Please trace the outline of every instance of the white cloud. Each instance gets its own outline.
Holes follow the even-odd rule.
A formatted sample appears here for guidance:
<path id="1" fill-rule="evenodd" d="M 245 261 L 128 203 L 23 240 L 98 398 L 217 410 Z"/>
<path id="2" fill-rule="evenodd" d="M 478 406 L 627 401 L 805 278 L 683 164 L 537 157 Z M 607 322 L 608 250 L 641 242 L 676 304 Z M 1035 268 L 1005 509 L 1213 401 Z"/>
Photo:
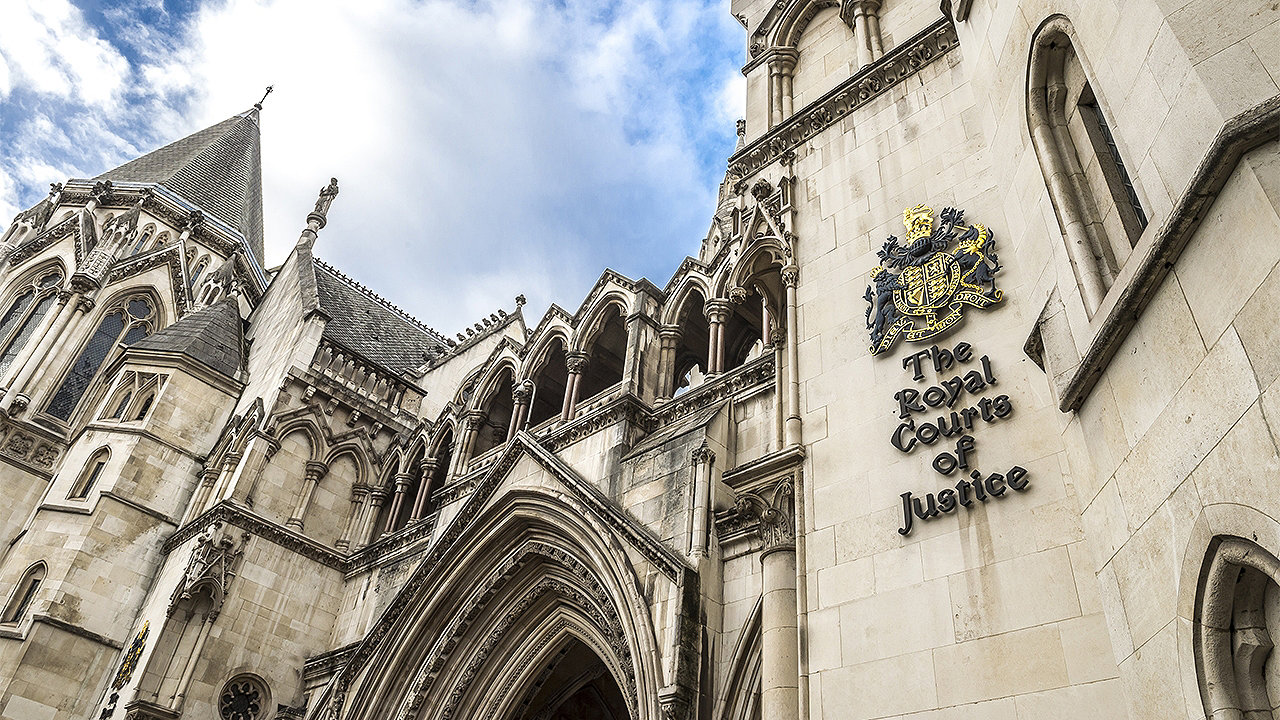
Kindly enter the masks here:
<path id="1" fill-rule="evenodd" d="M 33 188 L 37 176 L 73 161 L 88 174 L 246 109 L 269 83 L 277 88 L 262 113 L 268 264 L 279 263 L 295 240 L 319 188 L 334 174 L 343 186 L 316 252 L 444 332 L 464 326 L 524 293 L 536 313 L 554 300 L 573 309 L 605 266 L 662 283 L 684 254 L 695 252 L 713 211 L 715 184 L 694 143 L 710 139 L 732 148 L 733 127 L 720 96 L 737 73 L 739 30 L 723 0 L 711 5 L 689 0 L 635 0 L 606 5 L 596 0 L 483 0 L 463 3 L 444 0 L 227 0 L 207 5 L 184 23 L 179 37 L 161 37 L 128 9 L 106 13 L 128 31 L 135 60 L 124 124 L 101 104 L 122 91 L 105 76 L 100 90 L 76 89 L 80 102 L 103 110 L 59 118 L 53 129 L 34 119 L 20 123 L 24 137 L 46 132 L 23 157 L 0 167 L 25 168 L 18 184 Z M 12 46 L 0 29 L 0 54 L 24 56 L 13 84 L 51 92 L 56 77 L 31 77 L 25 67 L 48 59 L 47 44 Z M 30 8 L 27 15 L 41 21 L 45 38 L 61 38 L 82 19 L 74 10 L 56 22 Z M 91 29 L 79 33 L 83 54 L 105 44 Z M 88 81 L 55 64 L 52 71 L 77 88 Z M 50 151 L 65 159 L 39 168 L 34 159 Z M 128 78 L 111 59 L 101 74 Z"/>
<path id="2" fill-rule="evenodd" d="M 82 13 L 67 0 L 16 0 L 6 4 L 4 22 L 0 24 L 0 44 L 7 69 L 0 73 L 0 92 L 7 94 L 15 84 L 23 84 L 36 92 L 77 99 L 105 111 L 112 111 L 128 75 L 128 63 L 121 53 L 99 37 L 86 23 Z"/>

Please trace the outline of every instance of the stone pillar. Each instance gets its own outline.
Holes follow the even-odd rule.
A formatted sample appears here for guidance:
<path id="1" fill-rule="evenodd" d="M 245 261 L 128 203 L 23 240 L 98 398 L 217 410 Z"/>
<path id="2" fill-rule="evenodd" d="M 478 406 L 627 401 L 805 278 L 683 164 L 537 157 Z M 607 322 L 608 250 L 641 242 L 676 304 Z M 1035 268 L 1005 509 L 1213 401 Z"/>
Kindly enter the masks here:
<path id="1" fill-rule="evenodd" d="M 778 48 L 768 63 L 770 102 L 770 128 L 779 125 L 794 113 L 793 86 L 793 75 L 798 56 L 794 48 Z"/>
<path id="2" fill-rule="evenodd" d="M 412 521 L 421 520 L 425 515 L 425 511 L 431 492 L 430 481 L 438 466 L 439 460 L 433 457 L 424 459 L 420 466 L 420 479 L 412 513 Z"/>
<path id="3" fill-rule="evenodd" d="M 585 373 L 588 363 L 588 356 L 579 350 L 570 353 L 567 359 L 568 375 L 568 381 L 566 389 L 566 397 L 562 412 L 562 421 L 566 422 L 572 420 L 576 412 L 579 398 L 581 376 Z"/>
<path id="4" fill-rule="evenodd" d="M 519 431 L 523 429 L 528 416 L 533 387 L 533 383 L 527 379 L 513 387 L 513 413 L 506 437 L 508 441 Z"/>
<path id="5" fill-rule="evenodd" d="M 371 488 L 369 494 L 369 502 L 357 534 L 359 547 L 364 547 L 373 541 L 372 537 L 379 512 L 387 497 L 387 490 L 383 488 Z"/>
<path id="6" fill-rule="evenodd" d="M 313 498 L 315 491 L 328 469 L 324 463 L 310 461 L 306 465 L 304 489 L 292 515 L 286 522 L 286 526 L 299 532 L 303 530 L 303 519 Z"/>
<path id="7" fill-rule="evenodd" d="M 865 67 L 882 56 L 883 52 L 878 13 L 880 6 L 880 0 L 846 0 L 847 5 L 842 10 L 842 17 L 853 27 L 859 67 Z"/>
<path id="8" fill-rule="evenodd" d="M 708 546 L 708 515 L 710 506 L 711 472 L 716 456 L 704 440 L 701 446 L 692 451 L 691 455 L 694 477 L 694 492 L 690 535 L 689 554 L 692 558 L 706 557 Z"/>
<path id="9" fill-rule="evenodd" d="M 768 298 L 761 291 L 761 342 L 763 347 L 767 349 L 772 347 L 772 340 L 771 331 L 772 321 Z"/>
<path id="10" fill-rule="evenodd" d="M 724 371 L 724 325 L 728 317 L 729 308 L 728 302 L 722 299 L 715 299 L 706 301 L 705 312 L 709 325 L 708 375 L 715 375 Z"/>
<path id="11" fill-rule="evenodd" d="M 679 325 L 665 325 L 659 331 L 659 353 L 657 393 L 655 404 L 663 403 L 671 399 L 674 393 L 676 354 L 683 334 Z"/>
<path id="12" fill-rule="evenodd" d="M 396 529 L 395 524 L 403 507 L 404 499 L 408 487 L 412 479 L 411 475 L 407 473 L 400 473 L 395 476 L 395 486 L 393 500 L 386 521 L 382 531 L 386 535 Z"/>
<path id="13" fill-rule="evenodd" d="M 787 374 L 787 411 L 784 430 L 785 443 L 790 446 L 801 444 L 801 426 L 799 382 L 798 373 L 798 343 L 796 290 L 798 283 L 799 267 L 791 263 L 782 269 L 781 276 L 785 288 L 786 306 L 786 344 Z"/>
<path id="14" fill-rule="evenodd" d="M 202 470 L 200 483 L 180 523 L 184 525 L 199 514 L 207 501 L 216 481 L 220 474 L 220 470 L 216 467 L 206 467 Z"/>
<path id="15" fill-rule="evenodd" d="M 771 499 L 752 496 L 759 519 L 759 532 L 764 545 L 761 554 L 763 588 L 761 622 L 762 661 L 761 680 L 761 720 L 799 720 L 799 684 L 797 594 L 794 511 L 794 488 L 790 478 L 785 478 L 773 490 Z"/>
<path id="16" fill-rule="evenodd" d="M 244 501 L 247 506 L 252 508 L 254 504 L 254 495 L 264 467 L 280 446 L 278 441 L 263 432 L 257 432 L 250 441 L 246 453 L 246 458 L 241 468 L 239 477 L 244 477 L 247 473 L 251 480 L 244 496 Z M 235 493 L 235 488 L 231 486 L 236 482 L 236 476 L 228 478 L 228 487 L 216 496 L 226 496 L 233 497 Z"/>
<path id="17" fill-rule="evenodd" d="M 473 410 L 466 414 L 464 429 L 460 439 L 456 446 L 456 452 L 453 458 L 453 466 L 450 472 L 450 477 L 456 477 L 465 474 L 467 465 L 470 460 L 476 435 L 486 418 L 483 412 Z"/>
<path id="18" fill-rule="evenodd" d="M 362 485 L 352 487 L 351 502 L 348 517 L 341 536 L 335 543 L 336 548 L 344 550 L 349 548 L 352 531 L 361 521 L 363 507 L 369 492 L 369 487 Z"/>

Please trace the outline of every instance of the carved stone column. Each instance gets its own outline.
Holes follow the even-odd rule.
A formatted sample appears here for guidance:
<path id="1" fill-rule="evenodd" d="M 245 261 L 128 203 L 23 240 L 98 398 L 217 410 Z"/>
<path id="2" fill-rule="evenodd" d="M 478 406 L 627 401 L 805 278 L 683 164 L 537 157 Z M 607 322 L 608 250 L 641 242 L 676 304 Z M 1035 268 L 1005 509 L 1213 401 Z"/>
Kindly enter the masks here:
<path id="1" fill-rule="evenodd" d="M 7 410 L 14 405 L 14 401 L 18 395 L 24 393 L 29 382 L 37 369 L 45 365 L 44 358 L 50 357 L 50 348 L 61 338 L 65 336 L 69 324 L 93 307 L 92 301 L 84 301 L 80 293 L 63 290 L 58 293 L 58 300 L 53 310 L 43 321 L 37 331 L 35 342 L 29 342 L 14 360 L 9 369 L 12 378 L 3 397 L 0 401 L 0 408 Z"/>
<path id="2" fill-rule="evenodd" d="M 506 437 L 508 441 L 519 431 L 523 428 L 527 418 L 533 389 L 533 383 L 527 379 L 513 387 L 513 409 L 511 421 Z"/>
<path id="3" fill-rule="evenodd" d="M 481 411 L 471 411 L 466 415 L 463 433 L 457 445 L 457 451 L 453 459 L 453 466 L 450 473 L 451 478 L 464 474 L 468 463 L 470 461 L 476 435 L 486 420 L 486 416 Z"/>
<path id="4" fill-rule="evenodd" d="M 307 462 L 306 467 L 306 478 L 303 490 L 293 514 L 286 522 L 286 526 L 300 532 L 303 530 L 303 519 L 312 500 L 317 487 L 329 468 L 323 463 L 317 462 Z"/>
<path id="5" fill-rule="evenodd" d="M 405 496 L 408 487 L 413 477 L 407 473 L 400 473 L 395 476 L 395 485 L 393 498 L 386 522 L 382 531 L 384 535 L 396 529 L 395 524 L 402 510 Z"/>
<path id="6" fill-rule="evenodd" d="M 708 516 L 710 504 L 710 495 L 712 467 L 716 457 L 704 439 L 702 445 L 691 452 L 691 460 L 694 476 L 694 490 L 689 550 L 689 555 L 694 558 L 706 557 L 708 547 Z"/>
<path id="7" fill-rule="evenodd" d="M 376 528 L 374 527 L 381 509 L 388 495 L 386 488 L 371 488 L 369 494 L 369 501 L 367 509 L 357 534 L 358 542 L 358 547 L 364 547 L 373 541 L 373 533 Z"/>
<path id="8" fill-rule="evenodd" d="M 854 30 L 858 64 L 862 68 L 883 56 L 882 41 L 878 16 L 881 0 L 843 0 L 841 4 L 840 17 Z"/>
<path id="9" fill-rule="evenodd" d="M 201 480 L 182 520 L 183 525 L 198 515 L 203 509 L 213 488 L 216 481 L 221 473 L 217 465 L 210 467 L 206 466 L 201 473 Z"/>
<path id="10" fill-rule="evenodd" d="M 797 309 L 796 289 L 798 284 L 799 267 L 791 263 L 782 269 L 781 276 L 785 288 L 786 306 L 786 345 L 785 350 L 787 362 L 787 401 L 784 437 L 787 445 L 799 445 L 801 441 L 801 424 L 798 364 Z"/>
<path id="11" fill-rule="evenodd" d="M 795 48 L 777 48 L 768 62 L 770 101 L 770 127 L 777 126 L 793 114 L 793 90 L 792 85 L 794 70 L 798 56 Z"/>
<path id="12" fill-rule="evenodd" d="M 412 514 L 412 521 L 421 520 L 424 516 L 428 501 L 433 488 L 430 487 L 430 481 L 438 467 L 439 461 L 436 457 L 424 459 L 420 466 L 421 470 L 420 479 Z"/>
<path id="13" fill-rule="evenodd" d="M 728 301 L 721 299 L 715 299 L 706 301 L 705 312 L 709 325 L 708 375 L 715 375 L 724 371 L 724 325 L 728 317 L 729 309 Z"/>
<path id="14" fill-rule="evenodd" d="M 738 499 L 737 506 L 740 514 L 756 517 L 763 548 L 761 553 L 763 590 L 761 620 L 762 663 L 761 678 L 761 720 L 799 720 L 798 616 L 797 605 L 794 499 L 794 487 L 791 477 L 786 477 L 764 494 L 748 494 Z"/>
<path id="15" fill-rule="evenodd" d="M 369 487 L 362 485 L 352 487 L 351 502 L 348 517 L 341 535 L 335 543 L 336 548 L 344 550 L 349 549 L 352 530 L 361 522 L 363 508 L 369 493 Z"/>
<path id="16" fill-rule="evenodd" d="M 763 347 L 767 349 L 772 347 L 771 329 L 772 323 L 771 311 L 767 297 L 761 291 L 761 342 Z"/>
<path id="17" fill-rule="evenodd" d="M 562 412 L 562 421 L 566 422 L 572 419 L 576 413 L 579 396 L 581 378 L 588 366 L 588 356 L 579 350 L 570 353 L 567 359 L 568 377 L 565 400 Z"/>
<path id="18" fill-rule="evenodd" d="M 659 404 L 670 400 L 674 393 L 676 353 L 682 338 L 681 328 L 677 325 L 668 325 L 661 328 L 659 332 L 659 359 L 657 396 L 654 403 Z"/>

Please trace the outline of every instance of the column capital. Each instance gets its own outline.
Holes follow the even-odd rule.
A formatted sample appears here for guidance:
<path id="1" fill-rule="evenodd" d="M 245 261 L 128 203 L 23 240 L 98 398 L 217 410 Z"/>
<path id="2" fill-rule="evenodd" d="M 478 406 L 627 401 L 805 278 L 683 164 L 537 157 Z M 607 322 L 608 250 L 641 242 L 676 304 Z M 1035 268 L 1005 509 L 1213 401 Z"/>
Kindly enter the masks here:
<path id="1" fill-rule="evenodd" d="M 796 48 L 792 47 L 777 47 L 772 50 L 768 59 L 769 68 L 772 72 L 789 75 L 794 71 L 798 58 L 798 52 Z"/>
<path id="2" fill-rule="evenodd" d="M 717 298 L 707 300 L 704 306 L 704 312 L 709 322 L 715 323 L 724 322 L 727 318 L 730 308 L 730 300 Z"/>
<path id="3" fill-rule="evenodd" d="M 799 266 L 794 264 L 789 264 L 781 269 L 781 278 L 784 285 L 788 287 L 794 287 L 798 285 L 799 277 Z"/>
<path id="4" fill-rule="evenodd" d="M 566 362 L 567 367 L 570 373 L 579 374 L 584 373 L 589 364 L 589 357 L 585 352 L 579 351 L 574 351 L 568 354 Z"/>
<path id="5" fill-rule="evenodd" d="M 683 335 L 682 329 L 680 325 L 662 325 L 659 331 L 660 338 L 664 341 L 675 342 L 679 342 Z"/>
<path id="6" fill-rule="evenodd" d="M 748 297 L 749 293 L 747 289 L 743 287 L 734 287 L 729 290 L 728 296 L 731 302 L 735 304 L 741 304 L 745 303 Z"/>
<path id="7" fill-rule="evenodd" d="M 306 465 L 306 479 L 310 481 L 318 483 L 328 472 L 328 466 L 321 462 L 309 461 Z"/>
<path id="8" fill-rule="evenodd" d="M 486 414 L 478 410 L 473 410 L 466 413 L 464 420 L 467 429 L 474 431 L 479 429 L 484 423 L 486 419 Z"/>
<path id="9" fill-rule="evenodd" d="M 527 379 L 514 386 L 512 392 L 513 400 L 517 403 L 527 402 L 531 397 L 534 387 L 533 383 Z"/>
<path id="10" fill-rule="evenodd" d="M 794 494 L 794 485 L 791 477 L 786 477 L 776 483 L 772 488 L 740 495 L 735 502 L 735 511 L 745 519 L 756 521 L 756 529 L 763 543 L 762 555 L 777 551 L 794 551 L 795 545 Z"/>

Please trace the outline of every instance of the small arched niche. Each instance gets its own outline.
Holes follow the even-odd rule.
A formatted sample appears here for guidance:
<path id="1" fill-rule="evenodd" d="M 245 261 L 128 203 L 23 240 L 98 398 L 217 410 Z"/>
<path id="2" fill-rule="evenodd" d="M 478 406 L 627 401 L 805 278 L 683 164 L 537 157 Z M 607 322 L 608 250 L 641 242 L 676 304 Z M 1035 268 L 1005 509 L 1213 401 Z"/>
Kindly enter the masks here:
<path id="1" fill-rule="evenodd" d="M 1193 627 L 1196 668 L 1205 715 L 1214 720 L 1272 720 L 1277 717 L 1273 699 L 1280 700 L 1280 662 L 1272 651 L 1280 628 L 1280 563 L 1275 556 L 1252 541 L 1232 536 L 1219 536 L 1210 544 L 1202 569 L 1197 594 L 1195 623 Z"/>
<path id="2" fill-rule="evenodd" d="M 622 381 L 624 368 L 627 342 L 627 332 L 621 304 L 613 303 L 603 313 L 595 332 L 584 346 L 587 352 L 588 362 L 580 383 L 579 397 L 581 402 L 585 402 Z"/>
<path id="3" fill-rule="evenodd" d="M 528 424 L 531 428 L 560 415 L 562 411 L 568 379 L 567 358 L 563 338 L 557 337 L 550 340 L 541 363 L 531 374 L 535 388 L 531 402 Z"/>

